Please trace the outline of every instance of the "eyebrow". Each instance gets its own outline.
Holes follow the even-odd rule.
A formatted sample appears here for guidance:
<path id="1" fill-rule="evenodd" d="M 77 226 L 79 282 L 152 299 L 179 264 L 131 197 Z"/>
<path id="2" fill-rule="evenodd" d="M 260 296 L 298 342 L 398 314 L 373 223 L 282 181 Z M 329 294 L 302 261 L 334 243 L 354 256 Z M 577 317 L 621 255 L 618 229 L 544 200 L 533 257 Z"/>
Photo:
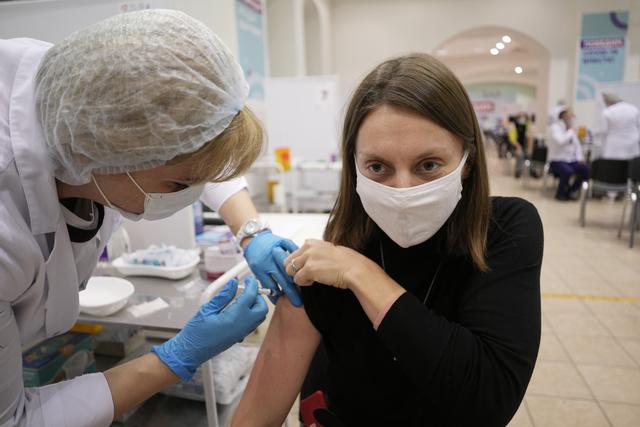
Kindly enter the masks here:
<path id="1" fill-rule="evenodd" d="M 445 148 L 436 148 L 432 149 L 426 150 L 413 157 L 416 159 L 422 159 L 432 157 L 442 156 L 447 154 L 450 152 Z M 385 158 L 379 154 L 365 151 L 361 151 L 356 153 L 356 157 L 358 155 L 362 156 L 366 156 L 371 159 L 385 160 Z"/>

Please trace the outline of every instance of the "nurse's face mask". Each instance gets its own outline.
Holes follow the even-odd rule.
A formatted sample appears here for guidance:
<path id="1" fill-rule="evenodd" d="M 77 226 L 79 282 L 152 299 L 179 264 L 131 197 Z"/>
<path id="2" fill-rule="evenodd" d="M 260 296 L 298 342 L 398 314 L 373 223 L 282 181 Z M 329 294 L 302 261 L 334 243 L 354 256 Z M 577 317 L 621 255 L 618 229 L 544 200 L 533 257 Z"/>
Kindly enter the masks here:
<path id="1" fill-rule="evenodd" d="M 204 188 L 204 184 L 190 186 L 182 190 L 169 193 L 147 193 L 129 173 L 125 173 L 141 193 L 145 195 L 144 207 L 144 211 L 138 214 L 126 211 L 113 205 L 102 190 L 93 176 L 92 179 L 99 192 L 110 208 L 116 210 L 126 218 L 133 221 L 138 221 L 142 219 L 151 220 L 157 220 L 166 218 L 186 207 L 196 202 L 200 197 Z"/>

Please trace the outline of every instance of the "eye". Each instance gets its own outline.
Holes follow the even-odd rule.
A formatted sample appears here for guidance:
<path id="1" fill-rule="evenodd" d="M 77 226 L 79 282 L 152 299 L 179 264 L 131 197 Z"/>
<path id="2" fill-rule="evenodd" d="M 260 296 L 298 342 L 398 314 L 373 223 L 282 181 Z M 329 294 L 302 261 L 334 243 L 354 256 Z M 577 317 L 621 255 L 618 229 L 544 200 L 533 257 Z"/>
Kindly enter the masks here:
<path id="1" fill-rule="evenodd" d="M 439 164 L 433 161 L 425 161 L 427 162 L 423 162 L 420 166 L 420 171 L 429 173 L 434 172 L 440 168 Z"/>
<path id="2" fill-rule="evenodd" d="M 386 172 L 386 169 L 384 165 L 380 163 L 371 163 L 367 165 L 367 170 L 374 174 L 381 174 Z"/>
<path id="3" fill-rule="evenodd" d="M 175 182 L 171 182 L 170 184 L 172 188 L 172 192 L 180 191 L 187 188 L 188 187 L 186 184 L 182 183 Z"/>

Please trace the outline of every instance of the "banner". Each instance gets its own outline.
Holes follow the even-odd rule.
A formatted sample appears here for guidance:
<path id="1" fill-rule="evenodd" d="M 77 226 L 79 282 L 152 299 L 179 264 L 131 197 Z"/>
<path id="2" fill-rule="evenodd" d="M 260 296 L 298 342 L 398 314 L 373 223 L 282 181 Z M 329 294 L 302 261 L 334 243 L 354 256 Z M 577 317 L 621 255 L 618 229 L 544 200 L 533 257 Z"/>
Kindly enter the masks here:
<path id="1" fill-rule="evenodd" d="M 590 100 L 594 98 L 596 93 L 596 83 L 603 82 L 622 81 L 624 76 L 624 67 L 626 44 L 626 37 L 628 25 L 628 11 L 619 11 L 617 12 L 609 12 L 586 14 L 582 15 L 582 20 L 578 74 L 576 96 L 578 100 Z"/>
<path id="2" fill-rule="evenodd" d="M 250 86 L 249 98 L 253 99 L 264 100 L 264 95 L 265 63 L 264 28 L 263 17 L 264 19 L 262 0 L 236 0 L 236 24 L 238 39 L 238 50 L 239 62 L 245 74 L 245 76 Z"/>

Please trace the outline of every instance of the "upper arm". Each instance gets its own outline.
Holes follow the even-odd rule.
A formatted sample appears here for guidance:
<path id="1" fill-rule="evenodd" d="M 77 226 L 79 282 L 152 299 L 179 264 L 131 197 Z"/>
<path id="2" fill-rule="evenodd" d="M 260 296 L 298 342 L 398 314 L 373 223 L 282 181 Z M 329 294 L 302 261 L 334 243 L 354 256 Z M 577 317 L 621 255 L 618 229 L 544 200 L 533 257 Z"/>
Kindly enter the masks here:
<path id="1" fill-rule="evenodd" d="M 214 211 L 219 211 L 227 200 L 234 195 L 247 187 L 247 180 L 243 177 L 239 177 L 228 181 L 217 183 L 206 183 L 203 193 L 200 198 L 202 202 Z"/>
<path id="2" fill-rule="evenodd" d="M 232 425 L 245 426 L 280 426 L 288 413 L 299 391 L 313 356 L 320 341 L 320 334 L 311 323 L 304 309 L 295 307 L 285 298 L 280 298 L 276 305 L 275 311 L 254 366 L 247 386 L 233 420 Z"/>

